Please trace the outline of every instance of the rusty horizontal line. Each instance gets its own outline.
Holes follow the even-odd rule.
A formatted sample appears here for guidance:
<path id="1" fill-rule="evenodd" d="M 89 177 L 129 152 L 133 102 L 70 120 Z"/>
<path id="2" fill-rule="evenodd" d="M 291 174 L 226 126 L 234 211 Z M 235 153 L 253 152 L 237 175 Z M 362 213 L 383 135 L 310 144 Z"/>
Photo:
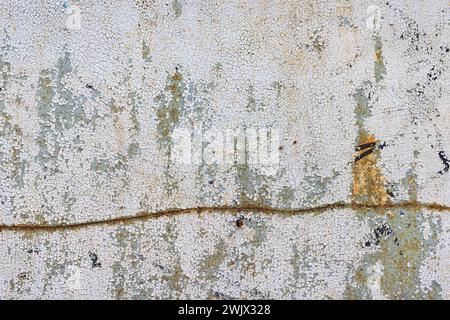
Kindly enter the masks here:
<path id="1" fill-rule="evenodd" d="M 298 208 L 278 208 L 267 206 L 250 205 L 244 206 L 220 206 L 168 209 L 156 212 L 141 212 L 134 215 L 111 218 L 99 220 L 61 224 L 28 224 L 0 225 L 0 232 L 7 231 L 38 231 L 47 232 L 62 230 L 74 230 L 87 227 L 96 226 L 125 224 L 153 219 L 157 219 L 161 217 L 170 217 L 195 213 L 200 215 L 209 212 L 226 213 L 230 211 L 239 212 L 249 212 L 258 211 L 258 213 L 289 216 L 312 213 L 319 213 L 330 210 L 339 209 L 349 209 L 357 211 L 366 210 L 380 210 L 401 209 L 418 210 L 427 209 L 440 212 L 446 211 L 450 211 L 450 206 L 433 203 L 409 202 L 388 203 L 381 205 L 358 203 L 352 203 L 337 202 L 330 204 L 326 204 L 314 207 Z"/>

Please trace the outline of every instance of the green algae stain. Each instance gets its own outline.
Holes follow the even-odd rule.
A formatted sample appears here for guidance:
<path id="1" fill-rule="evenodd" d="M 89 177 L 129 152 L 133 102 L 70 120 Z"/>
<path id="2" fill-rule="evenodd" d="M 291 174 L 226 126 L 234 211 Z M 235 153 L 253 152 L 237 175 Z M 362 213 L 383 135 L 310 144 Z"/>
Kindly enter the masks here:
<path id="1" fill-rule="evenodd" d="M 38 161 L 45 162 L 51 160 L 52 156 L 58 156 L 59 146 L 55 146 L 55 150 L 52 155 L 47 147 L 48 141 L 48 137 L 52 135 L 51 124 L 50 126 L 51 118 L 51 102 L 55 94 L 52 87 L 52 83 L 49 71 L 46 70 L 41 72 L 38 84 L 37 96 L 38 102 L 37 114 L 40 120 L 41 125 L 41 129 L 39 134 L 37 138 L 37 144 L 39 148 L 39 152 L 37 158 Z"/>
<path id="2" fill-rule="evenodd" d="M 292 266 L 293 270 L 293 279 L 294 283 L 293 287 L 298 289 L 298 285 L 301 279 L 301 271 L 300 266 L 301 256 L 298 243 L 294 243 L 292 246 L 292 250 L 293 254 L 291 259 L 290 260 L 290 265 Z M 299 228 L 297 226 L 297 233 Z"/>
<path id="3" fill-rule="evenodd" d="M 355 112 L 356 124 L 358 131 L 358 135 L 360 136 L 367 133 L 365 129 L 364 130 L 364 125 L 365 119 L 366 119 L 371 116 L 371 108 L 369 104 L 369 100 L 363 89 L 359 88 L 353 95 L 353 99 L 354 99 L 356 103 Z"/>
<path id="4" fill-rule="evenodd" d="M 435 250 L 438 234 L 440 230 L 440 225 L 427 218 L 422 211 L 418 210 L 400 210 L 393 215 L 388 215 L 388 223 L 394 230 L 395 241 L 386 241 L 381 243 L 381 253 L 379 258 L 383 265 L 384 269 L 384 273 L 381 279 L 381 286 L 384 292 L 392 298 L 399 299 L 416 299 L 439 298 L 439 291 L 436 286 L 430 291 L 425 291 L 420 288 L 420 267 L 429 254 Z M 408 189 L 409 201 L 413 202 L 417 202 L 418 194 L 416 167 L 416 161 L 413 161 L 403 181 L 404 187 Z M 422 229 L 422 225 L 426 223 L 430 225 L 430 235 L 425 236 Z M 415 151 L 414 156 L 416 159 L 419 153 Z"/>
<path id="5" fill-rule="evenodd" d="M 53 110 L 55 118 L 55 128 L 57 131 L 61 131 L 65 129 L 73 128 L 78 123 L 85 120 L 85 116 L 83 107 L 84 97 L 78 96 L 80 97 L 74 96 L 74 94 L 64 86 L 64 79 L 68 74 L 72 72 L 72 68 L 69 54 L 66 53 L 63 57 L 58 60 L 56 68 L 57 70 L 55 82 L 58 101 L 53 101 Z"/>
<path id="6" fill-rule="evenodd" d="M 141 102 L 136 92 L 131 91 L 128 95 L 128 102 L 131 106 L 130 113 L 130 117 L 132 124 L 132 128 L 130 129 L 132 134 L 137 134 L 141 130 L 141 126 L 138 118 L 139 114 L 139 110 L 141 106 Z"/>
<path id="7" fill-rule="evenodd" d="M 374 39 L 375 43 L 375 54 L 374 69 L 374 73 L 376 82 L 378 82 L 382 80 L 386 74 L 386 68 L 383 61 L 382 50 L 382 43 L 380 37 L 376 36 Z"/>
<path id="8" fill-rule="evenodd" d="M 142 227 L 135 227 L 131 232 L 127 226 L 121 226 L 110 234 L 110 236 L 114 242 L 117 252 L 118 259 L 112 264 L 112 278 L 110 291 L 116 299 L 147 299 L 151 297 L 153 293 L 150 287 L 141 285 L 149 280 L 143 277 L 141 271 L 147 262 L 143 254 L 142 232 Z"/>
<path id="9" fill-rule="evenodd" d="M 309 39 L 312 43 L 312 48 L 320 54 L 322 53 L 325 48 L 325 43 L 322 37 L 321 32 L 321 28 L 319 29 L 313 30 L 312 34 L 309 37 Z"/>
<path id="10" fill-rule="evenodd" d="M 161 278 L 164 282 L 164 284 L 169 286 L 170 290 L 166 290 L 166 296 L 163 298 L 170 299 L 175 299 L 179 298 L 182 291 L 183 280 L 185 279 L 181 265 L 181 258 L 179 254 L 176 254 L 179 251 L 176 245 L 176 241 L 179 236 L 178 228 L 177 224 L 175 220 L 170 220 L 165 224 L 164 231 L 162 235 L 162 239 L 164 240 L 165 248 L 168 252 L 175 253 L 175 257 L 175 261 L 172 261 L 170 266 L 166 269 L 164 274 Z"/>
<path id="11" fill-rule="evenodd" d="M 64 79 L 72 70 L 69 53 L 67 53 L 59 59 L 54 69 L 46 69 L 41 71 L 38 83 L 36 96 L 38 108 L 37 113 L 39 119 L 40 131 L 36 140 L 39 150 L 36 160 L 42 164 L 55 163 L 63 154 L 61 150 L 60 138 L 64 137 L 66 130 L 73 129 L 79 124 L 86 124 L 90 121 L 86 119 L 83 106 L 85 101 L 84 96 L 76 96 L 64 86 Z"/>
<path id="12" fill-rule="evenodd" d="M 287 186 L 283 186 L 281 190 L 277 195 L 277 197 L 284 207 L 289 207 L 291 203 L 295 198 L 295 188 L 294 188 Z"/>
<path id="13" fill-rule="evenodd" d="M 358 300 L 363 299 L 365 300 L 370 299 L 371 294 L 367 286 L 368 279 L 367 272 L 367 263 L 363 266 L 359 266 L 354 272 L 353 283 L 346 285 L 346 289 L 344 293 L 344 299 L 349 300 Z"/>
<path id="14" fill-rule="evenodd" d="M 142 57 L 146 63 L 151 61 L 151 50 L 149 46 L 144 42 L 146 41 L 142 41 Z"/>
<path id="15" fill-rule="evenodd" d="M 234 154 L 238 155 L 239 160 L 234 164 L 235 176 L 235 182 L 238 188 L 237 198 L 240 205 L 252 207 L 262 207 L 271 205 L 272 199 L 277 197 L 272 195 L 270 191 L 270 186 L 275 180 L 281 176 L 282 172 L 272 172 L 270 166 L 277 164 L 271 163 L 266 166 L 261 159 L 260 148 L 268 148 L 268 145 L 264 145 L 272 138 L 268 136 L 266 141 L 257 136 L 255 140 L 247 134 L 248 130 L 244 127 L 245 134 L 240 136 L 234 147 Z M 268 134 L 264 130 L 264 134 Z M 250 144 L 254 144 L 252 148 Z M 258 131 L 260 135 L 262 133 Z"/>
<path id="16" fill-rule="evenodd" d="M 219 200 L 222 195 L 222 192 L 225 191 L 222 186 L 221 186 L 216 183 L 217 169 L 217 164 L 213 164 L 209 165 L 202 162 L 199 166 L 196 172 L 195 180 L 197 185 L 202 188 L 202 192 L 196 195 L 196 198 L 199 203 L 203 202 L 205 197 L 207 197 L 210 199 L 215 199 Z M 209 186 L 210 189 L 205 188 L 204 186 Z"/>
<path id="17" fill-rule="evenodd" d="M 179 124 L 181 116 L 184 112 L 185 100 L 184 94 L 186 87 L 181 74 L 177 69 L 173 75 L 168 77 L 165 89 L 166 90 L 155 98 L 155 102 L 159 103 L 159 106 L 156 112 L 158 122 L 157 126 L 158 134 L 158 142 L 160 150 L 163 152 L 166 159 L 167 164 L 164 170 L 164 183 L 167 194 L 172 194 L 172 191 L 178 188 L 177 184 L 170 170 L 170 165 L 173 145 L 172 134 L 175 127 Z"/>
<path id="18" fill-rule="evenodd" d="M 380 288 L 383 295 L 388 298 L 400 300 L 407 299 L 440 299 L 441 289 L 435 281 L 429 290 L 421 287 L 420 268 L 424 261 L 436 248 L 437 237 L 440 230 L 439 224 L 433 223 L 432 219 L 424 217 L 424 213 L 417 210 L 396 210 L 389 214 L 385 220 L 380 221 L 376 213 L 370 212 L 370 224 L 375 231 L 382 224 L 387 225 L 390 230 L 389 234 L 384 234 L 369 246 L 376 246 L 376 251 L 365 256 L 362 263 L 356 270 L 353 276 L 354 284 L 347 287 L 347 297 L 354 299 L 368 299 L 372 298 L 368 281 L 370 267 L 380 263 L 382 267 L 380 278 Z M 430 226 L 430 236 L 425 239 L 421 226 L 427 222 Z"/>
<path id="19" fill-rule="evenodd" d="M 237 174 L 236 178 L 239 189 L 239 201 L 240 205 L 247 206 L 264 206 L 270 204 L 269 183 L 269 178 L 259 173 L 256 169 L 250 168 L 248 164 L 236 164 Z"/>
<path id="20" fill-rule="evenodd" d="M 129 144 L 127 151 L 129 157 L 134 157 L 140 153 L 140 148 L 139 143 L 135 142 L 133 142 Z"/>
<path id="21" fill-rule="evenodd" d="M 217 62 L 217 64 L 216 62 L 212 68 L 212 72 L 213 70 L 217 75 L 223 72 L 223 64 L 219 62 Z"/>
<path id="22" fill-rule="evenodd" d="M 16 124 L 11 123 L 12 117 L 7 110 L 7 107 L 5 103 L 5 95 L 11 75 L 11 64 L 5 60 L 4 54 L 0 51 L 0 77 L 1 81 L 0 90 L 0 144 L 4 146 L 11 146 L 7 150 L 3 149 L 0 153 L 0 161 L 1 167 L 6 169 L 8 172 L 7 176 L 11 178 L 15 187 L 22 188 L 24 184 L 23 178 L 29 165 L 28 161 L 24 160 L 22 156 L 23 140 L 23 133 L 21 128 Z M 1 48 L 6 50 L 6 47 Z"/>
<path id="23" fill-rule="evenodd" d="M 174 12 L 176 17 L 179 17 L 182 13 L 183 6 L 182 4 L 179 0 L 176 0 L 172 1 L 172 8 Z"/>
<path id="24" fill-rule="evenodd" d="M 271 87 L 275 92 L 275 104 L 278 109 L 282 107 L 281 106 L 283 92 L 286 88 L 283 82 L 278 81 L 274 81 L 273 83 L 272 81 Z"/>
<path id="25" fill-rule="evenodd" d="M 417 180 L 418 178 L 416 172 L 416 162 L 413 162 L 410 166 L 410 167 L 406 173 L 406 176 L 401 180 L 401 184 L 404 189 L 406 189 L 410 200 L 413 202 L 417 202 L 418 198 L 418 185 Z M 417 158 L 419 152 L 415 151 L 414 152 L 414 157 Z"/>
<path id="26" fill-rule="evenodd" d="M 367 281 L 369 267 L 379 263 L 383 266 L 380 281 L 380 289 L 385 296 L 392 299 L 440 299 L 441 289 L 435 281 L 429 290 L 421 287 L 420 268 L 426 259 L 435 251 L 438 237 L 441 230 L 440 222 L 435 222 L 431 217 L 427 217 L 421 209 L 398 210 L 385 210 L 385 218 L 380 218 L 379 213 L 370 212 L 365 216 L 374 232 L 371 237 L 363 246 L 371 250 L 375 246 L 375 252 L 368 253 L 364 258 L 362 263 L 354 277 L 356 285 L 348 288 L 347 295 L 361 299 L 368 298 L 368 290 Z M 417 179 L 414 162 L 402 182 L 409 193 L 409 199 L 412 203 L 417 200 Z M 429 225 L 429 234 L 425 234 L 423 228 L 424 223 Z"/>
<path id="27" fill-rule="evenodd" d="M 373 231 L 367 240 L 361 246 L 368 251 L 359 266 L 351 272 L 351 281 L 347 286 L 345 297 L 352 299 L 363 299 L 374 298 L 371 291 L 376 290 L 385 297 L 393 299 L 418 299 L 439 298 L 440 291 L 437 283 L 433 283 L 432 289 L 425 289 L 421 287 L 420 268 L 427 257 L 434 251 L 440 226 L 424 216 L 423 212 L 419 208 L 415 210 L 385 210 L 381 209 L 366 211 L 361 216 L 369 225 Z M 381 206 L 389 201 L 387 196 L 384 178 L 376 165 L 376 160 L 380 156 L 379 151 L 367 156 L 353 165 L 353 198 L 358 202 L 367 203 Z M 364 122 L 371 114 L 369 100 L 363 90 L 359 89 L 353 96 L 357 105 L 355 110 L 356 124 L 358 132 L 356 145 L 371 142 L 377 141 L 365 128 Z M 415 172 L 415 161 L 410 165 L 410 169 L 402 182 L 403 186 L 408 192 L 410 202 L 416 202 L 418 198 L 417 176 Z M 373 269 L 376 265 L 380 265 L 379 278 L 379 284 L 375 285 L 369 281 Z M 421 227 L 426 223 L 430 226 L 430 235 L 425 236 Z M 375 74 L 377 81 L 381 80 L 380 75 L 384 74 L 379 69 Z M 381 43 L 378 43 L 379 59 L 381 63 Z M 417 152 L 413 155 L 417 157 Z"/>
<path id="28" fill-rule="evenodd" d="M 104 158 L 97 157 L 92 160 L 90 168 L 95 172 L 108 176 L 110 176 L 119 171 L 127 172 L 129 167 L 128 162 L 139 154 L 140 154 L 140 145 L 136 140 L 136 136 L 140 130 L 140 124 L 138 120 L 138 112 L 139 106 L 136 93 L 132 92 L 128 94 L 128 104 L 131 105 L 129 113 L 132 125 L 129 130 L 130 134 L 130 138 L 132 141 L 128 142 L 126 152 L 119 152 L 112 156 L 108 156 Z M 117 103 L 115 99 L 111 99 L 108 103 L 116 129 L 121 127 L 119 119 L 121 113 L 125 111 L 125 107 Z M 124 135 L 118 130 L 118 136 Z M 125 180 L 124 185 L 129 184 Z"/>
<path id="29" fill-rule="evenodd" d="M 182 75 L 177 70 L 173 75 L 168 78 L 165 90 L 166 92 L 156 97 L 155 101 L 160 103 L 160 107 L 158 108 L 156 113 L 158 121 L 157 127 L 159 136 L 158 139 L 159 143 L 164 147 L 168 148 L 168 156 L 170 156 L 170 148 L 172 144 L 171 135 L 175 127 L 180 122 L 180 115 L 183 111 L 185 101 L 183 94 L 185 90 L 185 86 Z"/>
<path id="30" fill-rule="evenodd" d="M 91 170 L 92 170 L 99 173 L 103 173 L 109 175 L 110 175 L 120 170 L 125 170 L 127 167 L 127 159 L 125 155 L 119 153 L 112 159 L 102 159 L 94 158 L 91 163 Z"/>
<path id="31" fill-rule="evenodd" d="M 420 267 L 426 257 L 434 250 L 435 243 L 425 240 L 420 226 L 426 221 L 421 211 L 408 211 L 404 210 L 395 214 L 392 218 L 388 219 L 388 223 L 393 228 L 395 237 L 398 241 L 385 241 L 381 243 L 381 251 L 378 257 L 383 266 L 384 270 L 381 280 L 381 287 L 384 293 L 390 297 L 396 299 L 426 299 L 430 294 L 430 292 L 424 292 L 420 287 Z M 437 236 L 438 227 L 431 222 L 429 222 L 432 226 L 431 230 L 433 238 Z"/>
<path id="32" fill-rule="evenodd" d="M 257 109 L 256 100 L 255 96 L 254 87 L 251 85 L 250 84 L 247 90 L 247 99 L 246 110 L 249 111 L 256 111 Z"/>
<path id="33" fill-rule="evenodd" d="M 338 175 L 337 171 L 333 170 L 331 176 L 324 177 L 320 175 L 320 171 L 318 166 L 316 162 L 311 163 L 305 160 L 305 175 L 303 189 L 306 195 L 307 201 L 311 204 L 317 204 L 327 193 L 329 189 L 329 186 Z"/>
<path id="34" fill-rule="evenodd" d="M 262 246 L 266 241 L 268 236 L 268 228 L 267 224 L 256 218 L 250 218 L 245 220 L 245 226 L 251 229 L 253 229 L 254 233 L 253 232 L 252 244 L 256 247 Z"/>
<path id="35" fill-rule="evenodd" d="M 2 82 L 1 81 L 0 89 L 0 93 L 2 93 L 6 91 L 11 73 L 10 75 L 11 70 L 11 66 L 10 62 L 6 61 L 5 54 L 4 55 L 3 51 L 9 48 L 7 47 L 1 47 L 0 56 L 0 78 Z"/>
<path id="36" fill-rule="evenodd" d="M 213 250 L 215 250 L 213 254 L 206 257 L 201 263 L 201 269 L 205 274 L 205 279 L 212 280 L 217 279 L 218 275 L 217 271 L 223 261 L 227 256 L 225 248 L 225 244 L 224 240 L 220 240 Z"/>

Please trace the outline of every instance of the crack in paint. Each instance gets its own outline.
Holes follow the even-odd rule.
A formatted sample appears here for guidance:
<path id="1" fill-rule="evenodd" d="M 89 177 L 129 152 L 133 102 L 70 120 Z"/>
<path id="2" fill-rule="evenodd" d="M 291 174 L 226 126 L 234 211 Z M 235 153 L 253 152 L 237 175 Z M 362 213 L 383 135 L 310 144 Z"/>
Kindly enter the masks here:
<path id="1" fill-rule="evenodd" d="M 226 213 L 230 211 L 241 212 L 250 212 L 257 211 L 257 213 L 289 216 L 303 214 L 315 213 L 318 214 L 327 211 L 337 209 L 348 209 L 356 211 L 367 210 L 385 210 L 400 209 L 421 210 L 426 209 L 441 212 L 445 212 L 450 211 L 450 206 L 434 203 L 424 203 L 423 202 L 405 202 L 378 204 L 367 204 L 352 202 L 353 203 L 337 202 L 314 207 L 296 208 L 279 208 L 267 206 L 214 206 L 208 207 L 176 208 L 168 209 L 156 212 L 142 212 L 129 216 L 124 216 L 106 219 L 90 221 L 78 222 L 67 224 L 26 224 L 0 225 L 0 232 L 7 231 L 43 231 L 74 230 L 91 226 L 112 225 L 131 223 L 138 221 L 183 215 L 196 213 L 200 215 L 206 212 Z"/>

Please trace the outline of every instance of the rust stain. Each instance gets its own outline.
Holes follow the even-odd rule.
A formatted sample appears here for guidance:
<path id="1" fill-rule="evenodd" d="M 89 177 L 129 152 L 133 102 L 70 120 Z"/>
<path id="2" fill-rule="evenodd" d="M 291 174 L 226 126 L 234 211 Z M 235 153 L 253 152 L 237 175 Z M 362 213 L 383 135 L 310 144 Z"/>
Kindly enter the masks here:
<path id="1" fill-rule="evenodd" d="M 317 214 L 331 210 L 347 209 L 359 212 L 363 210 L 369 211 L 378 210 L 382 211 L 395 209 L 416 210 L 426 209 L 441 212 L 450 212 L 450 206 L 434 203 L 411 202 L 406 201 L 395 203 L 387 202 L 382 205 L 352 202 L 353 203 L 338 202 L 312 207 L 286 209 L 260 205 L 234 206 L 221 206 L 185 208 L 177 208 L 154 212 L 140 212 L 134 215 L 91 221 L 78 222 L 63 224 L 26 224 L 0 225 L 0 232 L 7 231 L 29 232 L 34 231 L 39 232 L 48 232 L 66 230 L 75 230 L 92 226 L 129 224 L 140 221 L 191 214 L 196 214 L 200 217 L 207 213 L 237 214 L 236 212 L 242 213 L 242 212 L 278 215 L 287 217 L 295 215 L 306 214 Z"/>
<path id="2" fill-rule="evenodd" d="M 377 206 L 383 206 L 389 202 L 388 194 L 385 189 L 385 180 L 380 169 L 377 165 L 378 157 L 379 157 L 378 153 L 374 151 L 369 154 L 368 152 L 374 149 L 366 148 L 358 151 L 356 155 L 361 157 L 353 165 L 353 174 L 352 197 L 354 202 Z M 378 142 L 372 134 L 362 133 L 359 138 L 358 145 L 364 145 Z"/>

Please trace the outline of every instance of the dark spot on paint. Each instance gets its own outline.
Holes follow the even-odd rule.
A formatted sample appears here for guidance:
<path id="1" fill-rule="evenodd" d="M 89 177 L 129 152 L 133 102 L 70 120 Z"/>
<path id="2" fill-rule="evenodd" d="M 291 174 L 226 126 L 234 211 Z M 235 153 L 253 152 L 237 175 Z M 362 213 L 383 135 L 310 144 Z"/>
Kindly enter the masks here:
<path id="1" fill-rule="evenodd" d="M 430 71 L 430 72 L 427 73 L 427 78 L 428 76 L 429 81 L 436 81 L 441 74 L 441 71 L 435 68 L 435 66 L 433 66 Z"/>
<path id="2" fill-rule="evenodd" d="M 19 274 L 18 277 L 20 279 L 29 279 L 29 272 L 23 272 Z"/>
<path id="3" fill-rule="evenodd" d="M 355 163 L 360 160 L 369 155 L 372 154 L 374 149 L 373 148 L 369 148 L 371 149 L 365 151 L 357 156 L 354 161 Z"/>
<path id="4" fill-rule="evenodd" d="M 86 88 L 90 89 L 94 89 L 94 87 L 90 84 L 86 84 Z"/>
<path id="5" fill-rule="evenodd" d="M 384 223 L 374 229 L 373 234 L 365 243 L 365 247 L 369 247 L 373 245 L 379 245 L 381 239 L 388 240 L 393 233 L 392 229 L 388 224 Z M 395 237 L 394 241 L 398 246 L 398 239 L 396 238 Z"/>
<path id="6" fill-rule="evenodd" d="M 441 151 L 438 153 L 439 157 L 443 163 L 444 164 L 444 168 L 438 172 L 439 174 L 443 174 L 449 171 L 450 165 L 450 161 L 447 157 L 444 151 Z"/>
<path id="7" fill-rule="evenodd" d="M 375 149 L 376 148 L 380 150 L 386 147 L 386 143 L 384 142 L 380 144 L 377 142 L 371 142 L 367 143 L 361 144 L 355 147 L 356 152 L 357 151 L 361 151 L 365 150 L 365 151 L 356 156 L 354 162 L 356 162 L 371 154 L 372 154 Z"/>
<path id="8" fill-rule="evenodd" d="M 424 89 L 425 91 L 425 86 L 420 84 L 421 83 L 416 83 L 416 88 L 412 90 L 408 90 L 406 91 L 410 92 L 414 91 L 417 96 L 419 97 L 424 96 L 425 92 Z"/>
<path id="9" fill-rule="evenodd" d="M 236 225 L 238 228 L 242 228 L 244 226 L 244 222 L 242 218 L 240 218 L 236 220 Z"/>
<path id="10" fill-rule="evenodd" d="M 355 147 L 355 150 L 358 151 L 365 149 L 370 147 L 371 148 L 375 146 L 376 142 L 372 142 L 368 143 L 365 143 Z"/>
<path id="11" fill-rule="evenodd" d="M 297 142 L 295 139 L 293 142 L 294 145 L 298 143 Z"/>
<path id="12" fill-rule="evenodd" d="M 283 146 L 279 146 L 279 148 L 278 148 L 280 151 L 283 150 Z"/>
<path id="13" fill-rule="evenodd" d="M 89 252 L 89 256 L 92 261 L 92 268 L 100 267 L 102 266 L 100 262 L 99 263 L 97 254 L 90 251 Z"/>
<path id="14" fill-rule="evenodd" d="M 211 186 L 214 182 L 213 180 L 209 180 L 208 182 Z"/>
<path id="15" fill-rule="evenodd" d="M 393 232 L 392 228 L 388 225 L 388 224 L 384 223 L 378 227 L 374 229 L 374 234 L 377 239 L 378 239 L 383 236 L 385 236 L 385 238 L 388 238 Z"/>

